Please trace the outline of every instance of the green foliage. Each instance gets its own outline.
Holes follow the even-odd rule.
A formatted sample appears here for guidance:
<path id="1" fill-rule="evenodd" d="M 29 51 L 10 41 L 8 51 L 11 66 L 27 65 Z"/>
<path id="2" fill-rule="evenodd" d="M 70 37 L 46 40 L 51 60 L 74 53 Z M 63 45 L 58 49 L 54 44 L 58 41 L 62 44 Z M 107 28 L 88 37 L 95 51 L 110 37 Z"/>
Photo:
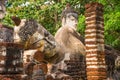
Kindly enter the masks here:
<path id="1" fill-rule="evenodd" d="M 114 1 L 110 1 L 109 4 L 107 2 L 105 10 L 104 14 L 105 12 L 104 17 L 105 31 L 105 43 L 110 45 L 119 50 L 120 50 L 120 4 L 117 3 L 120 3 L 120 2 L 116 0 Z"/>
<path id="2" fill-rule="evenodd" d="M 78 32 L 84 35 L 85 25 L 85 18 L 84 14 L 85 8 L 84 9 L 85 4 L 93 2 L 98 2 L 103 4 L 104 6 L 104 15 L 105 39 L 105 43 L 110 45 L 114 47 L 119 50 L 120 50 L 120 1 L 118 0 L 8 0 L 8 3 L 6 5 L 7 9 L 7 13 L 5 17 L 2 21 L 3 23 L 12 27 L 14 26 L 14 24 L 11 19 L 11 16 L 17 16 L 21 18 L 31 19 L 35 19 L 36 20 L 40 23 L 49 31 L 54 35 L 55 33 L 61 25 L 61 13 L 64 8 L 66 4 L 66 3 L 70 3 L 74 9 L 78 12 L 80 16 L 79 17 Z M 51 2 L 47 3 L 45 3 L 49 1 Z"/>
<path id="3" fill-rule="evenodd" d="M 79 29 L 77 29 L 79 33 L 82 33 L 80 34 L 84 35 L 85 29 L 85 16 L 81 14 L 79 17 L 78 28 Z"/>
<path id="4" fill-rule="evenodd" d="M 109 44 L 114 47 L 118 49 L 120 49 L 120 12 L 110 12 L 112 13 L 107 14 L 109 13 L 105 14 L 104 18 L 105 16 L 105 41 L 108 45 Z"/>

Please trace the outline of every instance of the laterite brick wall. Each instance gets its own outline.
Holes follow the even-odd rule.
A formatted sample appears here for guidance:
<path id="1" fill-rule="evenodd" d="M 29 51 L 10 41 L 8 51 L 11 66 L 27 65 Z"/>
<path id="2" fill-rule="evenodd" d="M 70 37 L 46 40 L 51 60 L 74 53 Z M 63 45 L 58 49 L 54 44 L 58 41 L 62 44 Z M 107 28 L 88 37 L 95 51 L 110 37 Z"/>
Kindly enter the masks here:
<path id="1" fill-rule="evenodd" d="M 86 66 L 87 76 L 87 80 L 102 80 L 106 79 L 106 71 L 105 58 L 104 43 L 104 26 L 103 11 L 103 5 L 98 3 L 88 3 L 90 4 L 86 4 L 85 7 L 86 11 L 85 9 L 85 15 L 86 19 L 85 23 L 86 25 L 85 34 L 85 38 L 86 54 L 86 64 L 87 68 Z"/>
<path id="2" fill-rule="evenodd" d="M 1 24 L 0 25 L 0 80 L 20 80 L 22 79 L 23 71 L 23 47 L 22 45 L 13 43 L 13 29 L 8 27 Z"/>

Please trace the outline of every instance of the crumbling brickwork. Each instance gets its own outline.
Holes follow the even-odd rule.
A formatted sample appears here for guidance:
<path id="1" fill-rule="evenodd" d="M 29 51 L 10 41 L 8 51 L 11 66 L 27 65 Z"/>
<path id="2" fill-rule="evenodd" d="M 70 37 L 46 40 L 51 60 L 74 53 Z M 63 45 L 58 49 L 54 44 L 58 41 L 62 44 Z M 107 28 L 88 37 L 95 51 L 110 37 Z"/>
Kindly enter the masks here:
<path id="1" fill-rule="evenodd" d="M 82 55 L 79 59 L 75 59 L 67 60 L 63 61 L 66 63 L 67 66 L 67 70 L 63 73 L 70 75 L 73 79 L 74 80 L 80 80 L 78 79 L 86 80 L 86 72 L 85 68 L 86 70 L 85 61 L 83 60 L 86 60 L 82 58 L 84 58 Z"/>
<path id="2" fill-rule="evenodd" d="M 86 64 L 87 68 L 86 66 L 87 76 L 87 80 L 104 80 L 104 79 L 106 80 L 106 70 L 105 59 L 104 44 L 104 24 L 103 20 L 104 22 L 103 15 L 103 5 L 98 3 L 89 3 L 91 4 L 86 4 L 85 7 L 86 9 L 85 14 L 86 20 L 85 24 L 86 22 L 85 38 L 86 54 Z"/>
<path id="3" fill-rule="evenodd" d="M 20 80 L 22 79 L 23 71 L 23 46 L 19 44 L 13 43 L 13 29 L 11 28 L 9 28 L 5 26 L 1 25 L 0 28 L 0 41 L 1 39 L 0 44 L 0 80 Z"/>

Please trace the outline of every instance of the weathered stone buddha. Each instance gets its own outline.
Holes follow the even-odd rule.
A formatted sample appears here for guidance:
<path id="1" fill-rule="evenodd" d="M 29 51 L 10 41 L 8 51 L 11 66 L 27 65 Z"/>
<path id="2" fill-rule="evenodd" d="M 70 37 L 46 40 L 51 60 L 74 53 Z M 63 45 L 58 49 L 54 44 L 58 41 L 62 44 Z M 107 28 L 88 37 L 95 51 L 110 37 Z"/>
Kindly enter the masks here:
<path id="1" fill-rule="evenodd" d="M 76 12 L 71 8 L 69 4 L 68 3 L 65 9 L 62 13 L 62 27 L 56 32 L 55 37 L 55 41 L 63 48 L 64 52 L 64 56 L 60 56 L 58 57 L 63 57 L 63 58 L 60 62 L 56 62 L 55 66 L 54 64 L 53 66 L 53 70 L 50 72 L 53 73 L 53 77 L 56 78 L 60 79 L 65 78 L 69 78 L 74 80 L 78 79 L 77 80 L 81 78 L 84 79 L 85 77 L 85 61 L 84 63 L 85 57 L 84 59 L 85 51 L 85 47 L 83 43 L 84 43 L 82 36 L 76 31 L 77 29 L 78 20 L 78 16 L 77 12 Z"/>

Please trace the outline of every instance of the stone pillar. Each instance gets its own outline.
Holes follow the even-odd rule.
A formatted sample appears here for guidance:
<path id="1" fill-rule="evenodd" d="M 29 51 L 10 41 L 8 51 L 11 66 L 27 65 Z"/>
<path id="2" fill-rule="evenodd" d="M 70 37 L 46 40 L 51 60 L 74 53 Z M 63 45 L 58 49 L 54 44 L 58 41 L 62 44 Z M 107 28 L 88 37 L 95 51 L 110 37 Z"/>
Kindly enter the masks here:
<path id="1" fill-rule="evenodd" d="M 104 44 L 104 26 L 103 11 L 103 5 L 98 3 L 88 3 L 90 4 L 86 4 L 85 7 L 86 10 L 85 11 L 86 22 L 84 23 L 86 23 L 85 38 L 86 54 L 86 66 L 87 76 L 87 80 L 104 80 L 104 79 L 106 80 L 106 70 L 105 59 Z"/>

